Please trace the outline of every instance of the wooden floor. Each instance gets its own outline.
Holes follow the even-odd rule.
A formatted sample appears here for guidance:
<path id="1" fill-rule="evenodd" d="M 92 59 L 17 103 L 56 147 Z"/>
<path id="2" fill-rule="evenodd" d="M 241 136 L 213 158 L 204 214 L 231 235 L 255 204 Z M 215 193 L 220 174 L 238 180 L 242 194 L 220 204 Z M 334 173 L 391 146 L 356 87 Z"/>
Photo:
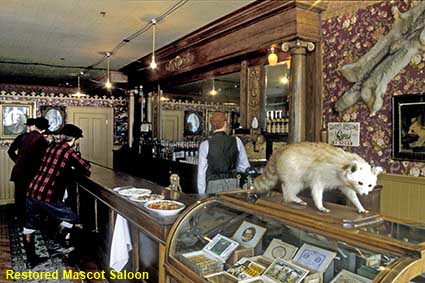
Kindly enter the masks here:
<path id="1" fill-rule="evenodd" d="M 11 206 L 0 206 L 0 283 L 9 283 L 14 281 L 6 279 L 6 270 L 12 270 L 11 257 L 11 250 L 9 230 L 8 224 L 10 220 L 12 210 Z M 77 265 L 67 266 L 66 267 L 67 270 L 80 271 L 90 272 L 101 271 L 93 259 L 90 255 L 82 255 Z M 75 280 L 72 282 L 77 283 L 88 282 L 99 283 L 107 280 Z"/>

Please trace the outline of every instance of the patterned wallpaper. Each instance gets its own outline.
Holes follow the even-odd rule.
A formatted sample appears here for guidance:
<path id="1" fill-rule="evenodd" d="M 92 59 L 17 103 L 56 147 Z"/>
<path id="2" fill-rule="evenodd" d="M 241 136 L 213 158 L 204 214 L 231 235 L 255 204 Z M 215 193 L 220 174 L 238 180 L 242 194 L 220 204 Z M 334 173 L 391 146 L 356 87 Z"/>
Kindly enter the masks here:
<path id="1" fill-rule="evenodd" d="M 355 12 L 333 17 L 322 21 L 323 37 L 323 51 L 324 85 L 323 93 L 324 103 L 324 122 L 361 122 L 361 147 L 344 148 L 357 153 L 364 158 L 374 164 L 382 166 L 387 173 L 391 173 L 418 176 L 425 176 L 425 163 L 391 160 L 392 146 L 392 104 L 391 99 L 392 95 L 404 95 L 425 92 L 425 76 L 424 72 L 425 62 L 425 53 L 418 56 L 389 83 L 383 107 L 375 117 L 369 117 L 370 113 L 365 104 L 360 101 L 354 106 L 339 115 L 332 111 L 336 101 L 352 85 L 338 72 L 339 68 L 346 64 L 355 62 L 363 55 L 384 35 L 390 30 L 393 22 L 392 7 L 397 6 L 401 12 L 408 11 L 412 4 L 411 0 L 402 1 L 386 1 L 360 9 Z"/>
<path id="2" fill-rule="evenodd" d="M 53 87 L 39 87 L 4 85 L 0 85 L 0 101 L 30 101 L 36 103 L 37 111 L 37 116 L 40 115 L 39 107 L 43 105 L 71 106 L 98 107 L 114 107 L 114 145 L 120 145 L 127 142 L 128 114 L 128 103 L 126 99 L 119 98 L 121 99 L 106 97 L 98 97 L 96 96 L 88 98 L 73 98 L 68 95 L 74 90 L 70 89 Z M 0 142 L 3 146 L 9 144 L 11 141 L 4 140 Z"/>

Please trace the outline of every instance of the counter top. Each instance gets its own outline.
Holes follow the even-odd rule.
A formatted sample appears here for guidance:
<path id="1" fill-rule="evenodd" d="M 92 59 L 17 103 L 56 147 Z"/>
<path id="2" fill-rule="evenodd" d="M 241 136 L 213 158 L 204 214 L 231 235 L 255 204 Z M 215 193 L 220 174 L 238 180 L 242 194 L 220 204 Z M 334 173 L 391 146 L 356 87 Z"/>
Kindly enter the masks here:
<path id="1" fill-rule="evenodd" d="M 201 198 L 199 195 L 189 195 L 169 190 L 159 185 L 149 181 L 94 164 L 92 164 L 91 173 L 91 177 L 82 176 L 78 178 L 78 182 L 81 187 L 102 202 L 124 217 L 138 227 L 155 240 L 164 243 L 171 225 L 174 223 L 178 216 L 164 217 L 160 217 L 150 212 L 144 208 L 142 203 L 135 202 L 126 197 L 121 195 L 113 190 L 113 188 L 130 185 L 139 188 L 151 189 L 152 193 L 164 195 L 165 199 L 174 200 L 184 203 L 186 208 Z"/>

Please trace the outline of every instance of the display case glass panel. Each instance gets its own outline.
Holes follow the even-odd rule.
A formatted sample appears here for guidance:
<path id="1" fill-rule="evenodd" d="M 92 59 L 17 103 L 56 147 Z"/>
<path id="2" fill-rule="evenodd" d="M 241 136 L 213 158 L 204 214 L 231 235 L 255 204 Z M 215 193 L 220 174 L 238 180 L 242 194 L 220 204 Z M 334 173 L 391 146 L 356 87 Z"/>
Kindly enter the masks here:
<path id="1" fill-rule="evenodd" d="M 281 221 L 249 211 L 229 203 L 215 199 L 200 204 L 186 215 L 176 230 L 170 245 L 170 257 L 181 262 L 188 268 L 208 282 L 219 282 L 217 278 L 227 277 L 232 278 L 237 282 L 250 282 L 256 278 L 262 282 L 320 282 L 324 283 L 335 282 L 371 282 L 383 270 L 387 269 L 395 263 L 400 257 L 395 254 L 378 252 L 355 245 L 351 243 L 322 235 L 308 228 L 287 224 Z M 239 245 L 228 258 L 209 257 L 201 252 L 217 234 L 226 238 L 238 242 Z M 405 226 L 384 227 L 376 227 L 376 229 L 386 232 L 390 231 L 394 237 L 408 237 L 412 235 L 412 230 L 405 230 Z M 230 244 L 225 241 L 222 248 L 226 249 Z M 414 241 L 420 241 L 420 238 L 409 237 Z M 352 281 L 339 281 L 348 279 Z"/>

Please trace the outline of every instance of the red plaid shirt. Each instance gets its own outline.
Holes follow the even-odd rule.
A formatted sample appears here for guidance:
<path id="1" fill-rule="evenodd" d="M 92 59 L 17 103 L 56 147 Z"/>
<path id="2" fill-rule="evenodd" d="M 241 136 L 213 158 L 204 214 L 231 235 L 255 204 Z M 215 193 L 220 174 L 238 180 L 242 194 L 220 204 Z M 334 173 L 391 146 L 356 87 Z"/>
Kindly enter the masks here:
<path id="1" fill-rule="evenodd" d="M 37 174 L 32 180 L 30 184 L 27 196 L 50 203 L 62 201 L 64 194 L 72 169 L 71 167 L 74 167 L 75 171 L 86 175 L 90 175 L 90 164 L 86 161 L 79 157 L 72 147 L 70 147 L 68 143 L 53 144 L 48 147 L 43 157 L 42 162 Z"/>

